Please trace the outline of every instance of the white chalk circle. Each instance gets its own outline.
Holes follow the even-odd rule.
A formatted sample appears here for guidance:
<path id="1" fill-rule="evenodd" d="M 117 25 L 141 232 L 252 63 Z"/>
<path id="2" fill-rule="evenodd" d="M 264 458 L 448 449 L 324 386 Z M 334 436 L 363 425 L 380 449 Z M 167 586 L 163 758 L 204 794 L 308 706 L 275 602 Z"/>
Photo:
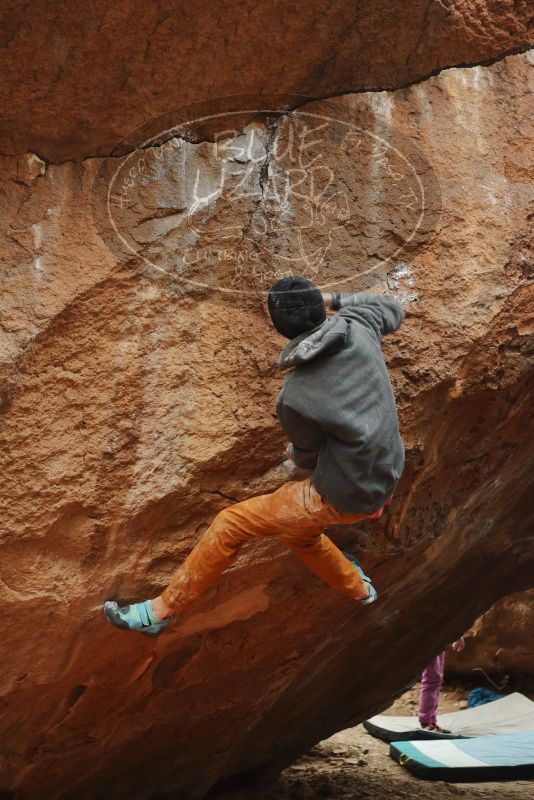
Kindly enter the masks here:
<path id="1" fill-rule="evenodd" d="M 402 253 L 414 253 L 434 236 L 441 207 L 439 185 L 426 158 L 411 141 L 389 125 L 381 114 L 363 101 L 355 109 L 343 104 L 293 98 L 293 108 L 288 110 L 232 98 L 239 110 L 219 110 L 213 113 L 175 113 L 179 123 L 160 129 L 151 121 L 149 128 L 158 132 L 142 140 L 140 131 L 123 146 L 124 153 L 104 160 L 93 186 L 93 215 L 103 239 L 121 262 L 134 264 L 152 277 L 164 276 L 187 287 L 243 297 L 265 293 L 276 279 L 293 273 L 306 276 L 322 288 L 366 288 L 382 278 Z"/>

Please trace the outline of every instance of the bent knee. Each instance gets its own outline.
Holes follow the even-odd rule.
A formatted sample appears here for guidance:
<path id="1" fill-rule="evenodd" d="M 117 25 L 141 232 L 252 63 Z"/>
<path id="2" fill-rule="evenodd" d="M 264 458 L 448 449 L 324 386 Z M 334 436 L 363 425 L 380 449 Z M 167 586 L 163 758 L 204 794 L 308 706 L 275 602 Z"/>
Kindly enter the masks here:
<path id="1" fill-rule="evenodd" d="M 231 517 L 229 513 L 229 507 L 223 509 L 217 513 L 212 523 L 212 527 L 218 530 L 223 529 L 230 526 Z"/>
<path id="2" fill-rule="evenodd" d="M 248 538 L 246 533 L 240 527 L 230 507 L 219 511 L 210 527 L 210 535 L 217 543 L 226 548 L 237 549 Z"/>

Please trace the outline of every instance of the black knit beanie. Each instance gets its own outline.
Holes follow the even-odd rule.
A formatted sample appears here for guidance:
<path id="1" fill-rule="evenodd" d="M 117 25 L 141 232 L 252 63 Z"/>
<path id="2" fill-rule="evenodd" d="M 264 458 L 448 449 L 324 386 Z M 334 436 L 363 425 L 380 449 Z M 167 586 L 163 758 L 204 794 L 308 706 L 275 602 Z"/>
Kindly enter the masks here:
<path id="1" fill-rule="evenodd" d="M 304 277 L 290 276 L 279 280 L 271 287 L 268 297 L 268 306 L 271 319 L 276 330 L 288 339 L 292 339 L 301 334 L 314 329 L 326 319 L 326 311 L 321 292 L 315 285 Z"/>

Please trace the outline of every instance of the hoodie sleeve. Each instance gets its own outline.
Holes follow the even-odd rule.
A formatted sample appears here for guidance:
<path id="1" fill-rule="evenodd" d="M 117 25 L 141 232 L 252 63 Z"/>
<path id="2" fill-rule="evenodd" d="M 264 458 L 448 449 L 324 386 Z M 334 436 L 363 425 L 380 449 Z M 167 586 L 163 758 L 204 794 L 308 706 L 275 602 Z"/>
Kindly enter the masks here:
<path id="1" fill-rule="evenodd" d="M 355 293 L 357 294 L 342 295 L 340 300 L 341 308 L 340 315 L 369 324 L 382 336 L 393 332 L 399 328 L 404 318 L 405 313 L 402 303 L 395 298 L 388 295 L 376 295 L 364 293 Z"/>
<path id="2" fill-rule="evenodd" d="M 290 442 L 290 451 L 292 459 L 300 468 L 313 470 L 316 464 L 319 448 L 324 434 L 316 424 L 302 416 L 299 412 L 279 401 L 276 410 L 280 423 Z"/>

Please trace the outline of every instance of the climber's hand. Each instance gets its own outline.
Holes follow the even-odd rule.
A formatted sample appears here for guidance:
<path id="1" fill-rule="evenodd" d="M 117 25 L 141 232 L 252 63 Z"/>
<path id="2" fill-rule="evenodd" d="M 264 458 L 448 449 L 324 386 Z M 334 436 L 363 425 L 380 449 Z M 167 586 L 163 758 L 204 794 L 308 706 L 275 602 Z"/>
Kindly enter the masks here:
<path id="1" fill-rule="evenodd" d="M 463 651 L 465 647 L 465 641 L 463 636 L 456 641 L 452 644 L 452 648 L 455 652 L 459 653 Z"/>

